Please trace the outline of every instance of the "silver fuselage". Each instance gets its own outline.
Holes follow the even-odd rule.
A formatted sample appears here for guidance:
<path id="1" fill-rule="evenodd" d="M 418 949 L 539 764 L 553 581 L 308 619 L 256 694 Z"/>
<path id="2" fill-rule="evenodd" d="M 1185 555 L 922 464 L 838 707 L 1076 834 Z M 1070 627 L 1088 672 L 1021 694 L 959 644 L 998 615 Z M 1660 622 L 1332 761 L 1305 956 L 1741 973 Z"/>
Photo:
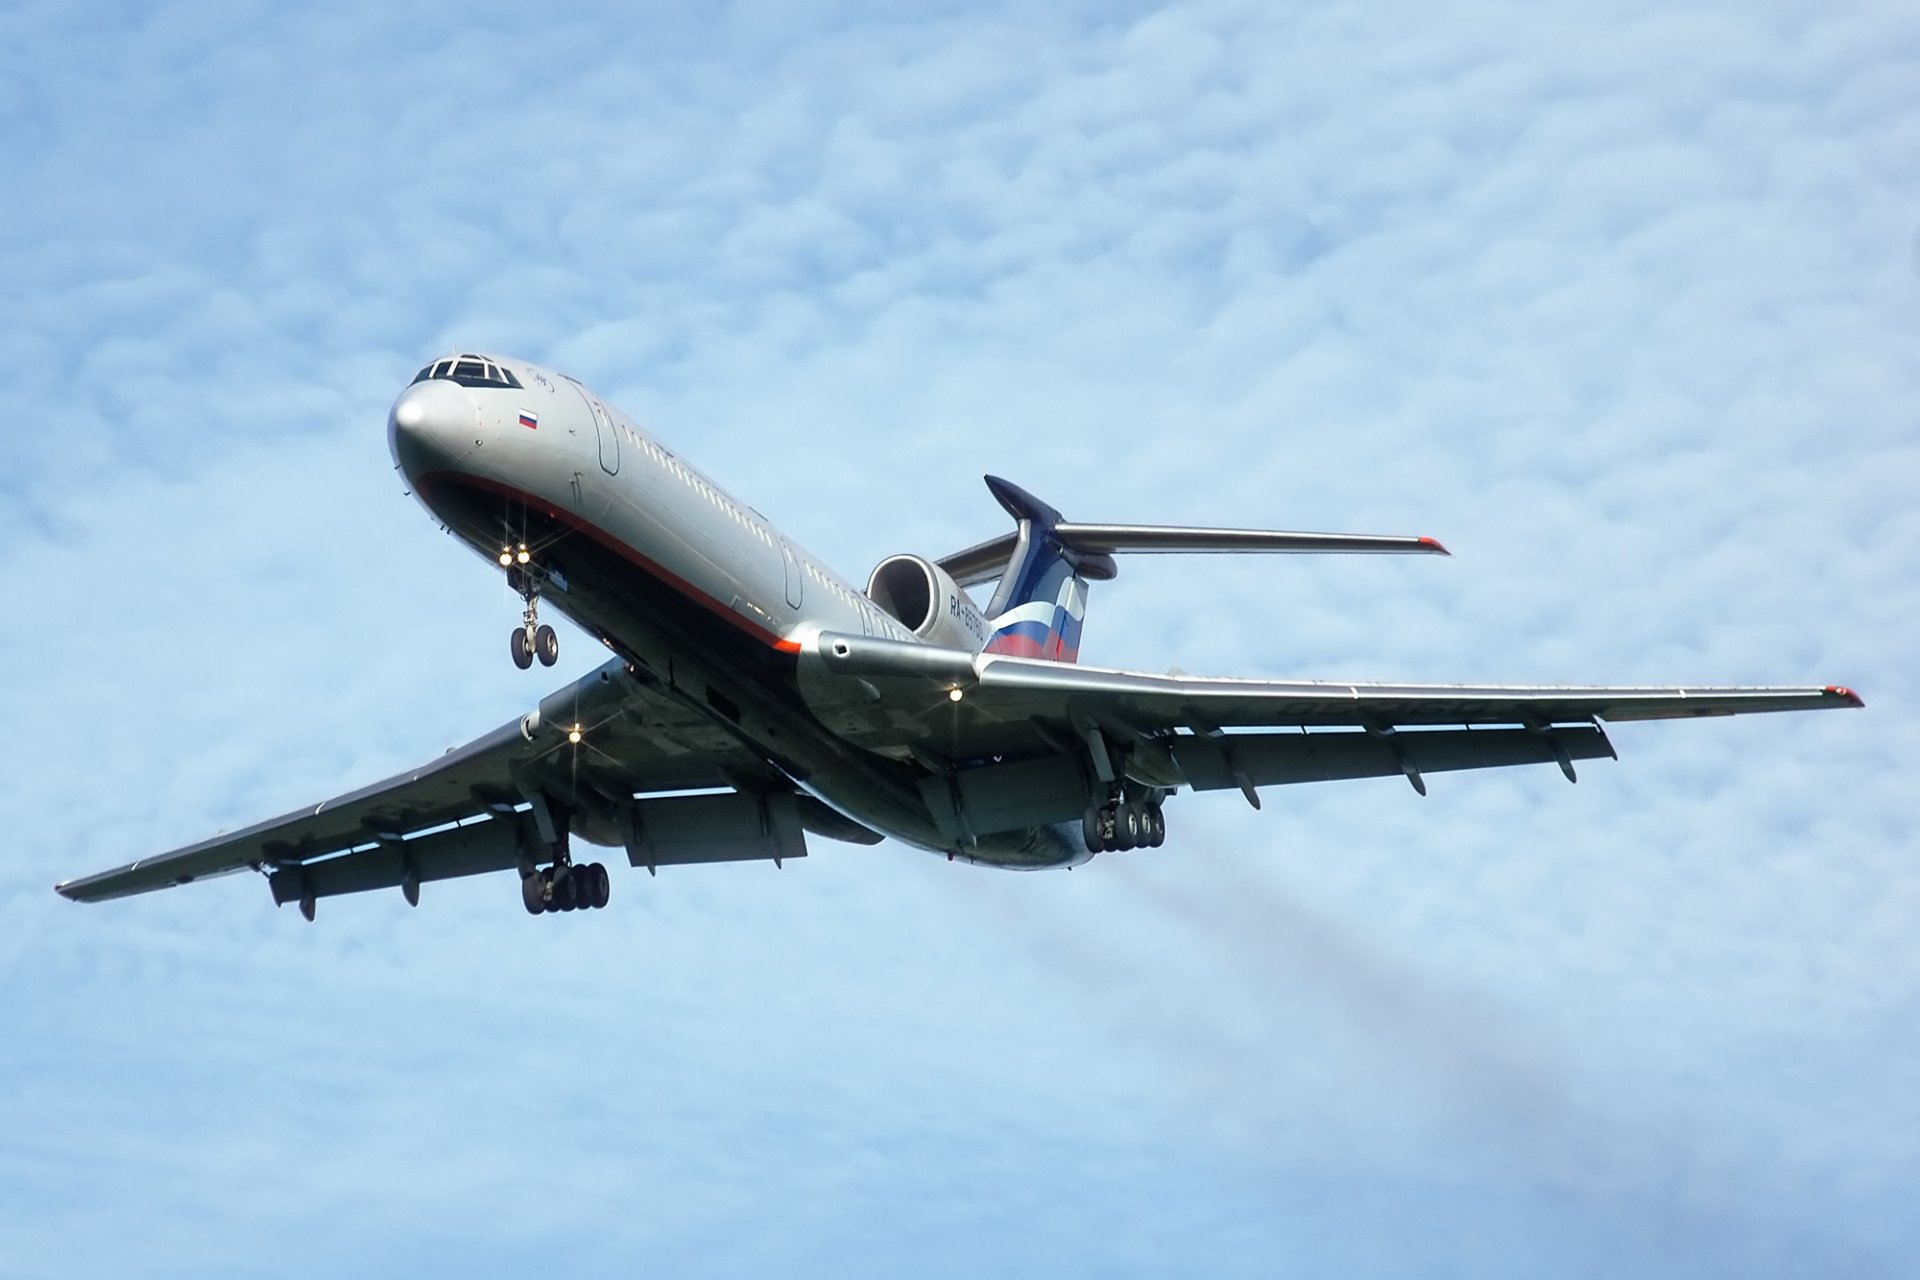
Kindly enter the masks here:
<path id="1" fill-rule="evenodd" d="M 626 416 L 571 378 L 518 360 L 494 360 L 518 379 L 520 387 L 464 386 L 440 379 L 415 382 L 397 400 L 388 423 L 393 457 L 413 492 L 439 522 L 490 563 L 526 544 L 545 606 L 560 610 L 629 664 L 720 725 L 804 789 L 867 828 L 949 856 L 1019 869 L 1071 865 L 1089 857 L 1076 832 L 1050 826 L 984 837 L 960 846 L 940 834 L 919 788 L 930 772 L 914 758 L 924 721 L 882 713 L 852 681 L 822 671 L 812 642 L 823 632 L 918 639 L 849 583 Z"/>

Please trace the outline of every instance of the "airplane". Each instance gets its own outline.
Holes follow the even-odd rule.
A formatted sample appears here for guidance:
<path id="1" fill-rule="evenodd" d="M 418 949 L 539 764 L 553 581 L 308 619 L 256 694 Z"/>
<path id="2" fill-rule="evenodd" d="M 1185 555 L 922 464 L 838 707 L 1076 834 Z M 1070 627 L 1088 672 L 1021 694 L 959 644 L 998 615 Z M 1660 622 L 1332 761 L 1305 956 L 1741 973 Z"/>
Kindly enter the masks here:
<path id="1" fill-rule="evenodd" d="M 508 648 L 519 669 L 554 665 L 560 641 L 539 610 L 557 608 L 614 655 L 517 718 L 417 769 L 231 833 L 54 886 L 72 901 L 108 900 L 249 869 L 265 875 L 275 904 L 295 903 L 310 922 L 320 898 L 396 887 L 417 907 L 422 883 L 512 869 L 531 915 L 606 907 L 611 879 L 603 862 L 575 859 L 575 842 L 623 851 L 632 868 L 806 857 L 808 835 L 869 846 L 890 838 L 954 860 L 1008 869 L 1058 868 L 1166 841 L 1165 802 L 1178 791 L 1238 791 L 1257 810 L 1260 787 L 1398 775 L 1424 796 L 1429 773 L 1551 763 L 1574 782 L 1576 761 L 1616 757 L 1603 723 L 1864 705 L 1848 687 L 1614 687 L 1426 685 L 1198 677 L 1078 665 L 1090 584 L 1115 578 L 1118 557 L 1143 553 L 1449 553 L 1433 538 L 1076 522 L 1008 480 L 985 477 L 1012 530 L 937 559 L 893 554 L 858 589 L 581 382 L 529 362 L 464 351 L 429 363 L 396 398 L 386 427 L 395 466 L 430 516 L 503 573 L 524 604 Z M 984 607 L 969 590 L 996 583 Z"/>

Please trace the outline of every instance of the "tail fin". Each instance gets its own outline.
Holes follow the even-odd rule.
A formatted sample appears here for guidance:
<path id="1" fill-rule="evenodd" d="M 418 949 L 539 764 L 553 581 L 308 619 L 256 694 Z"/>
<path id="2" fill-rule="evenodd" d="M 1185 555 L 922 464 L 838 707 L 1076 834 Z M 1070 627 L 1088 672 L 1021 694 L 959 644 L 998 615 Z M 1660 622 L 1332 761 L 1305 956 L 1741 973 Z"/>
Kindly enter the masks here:
<path id="1" fill-rule="evenodd" d="M 1438 541 L 1427 537 L 1334 534 L 1210 528 L 1070 523 L 1055 509 L 1002 478 L 986 476 L 991 493 L 1017 522 L 1016 531 L 944 558 L 938 563 L 963 587 L 1000 579 L 987 613 L 992 630 L 984 652 L 1071 662 L 1077 661 L 1090 581 L 1110 580 L 1117 574 L 1113 553 L 1193 552 L 1300 552 L 1449 554 Z"/>
<path id="2" fill-rule="evenodd" d="M 998 477 L 988 476 L 985 481 L 997 500 L 1018 522 L 1009 557 L 1005 560 L 998 587 L 986 611 L 992 629 L 984 652 L 1010 656 L 1033 657 L 1071 663 L 1077 660 L 1088 595 L 1087 580 L 1113 577 L 1113 561 L 1106 555 L 1084 556 L 1066 547 L 1055 531 L 1063 521 L 1059 512 L 1022 489 Z"/>

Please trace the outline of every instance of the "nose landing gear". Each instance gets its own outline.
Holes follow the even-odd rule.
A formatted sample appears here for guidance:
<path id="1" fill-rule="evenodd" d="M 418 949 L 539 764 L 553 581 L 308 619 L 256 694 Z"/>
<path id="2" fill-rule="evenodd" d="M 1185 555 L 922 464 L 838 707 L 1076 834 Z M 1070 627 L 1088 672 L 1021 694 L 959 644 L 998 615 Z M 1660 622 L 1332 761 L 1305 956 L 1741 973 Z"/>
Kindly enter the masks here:
<path id="1" fill-rule="evenodd" d="M 537 622 L 536 603 L 529 599 L 522 625 L 510 632 L 510 650 L 515 665 L 524 670 L 530 668 L 536 656 L 543 666 L 553 666 L 557 660 L 558 650 L 557 634 L 551 626 Z"/>
<path id="2" fill-rule="evenodd" d="M 543 666 L 553 666 L 557 660 L 558 646 L 557 634 L 551 626 L 539 623 L 537 611 L 539 595 L 534 575 L 527 568 L 531 560 L 531 553 L 524 543 L 516 547 L 503 548 L 498 557 L 501 565 L 507 569 L 509 585 L 521 595 L 524 603 L 522 624 L 510 633 L 510 651 L 515 665 L 522 670 L 530 668 L 536 656 Z"/>

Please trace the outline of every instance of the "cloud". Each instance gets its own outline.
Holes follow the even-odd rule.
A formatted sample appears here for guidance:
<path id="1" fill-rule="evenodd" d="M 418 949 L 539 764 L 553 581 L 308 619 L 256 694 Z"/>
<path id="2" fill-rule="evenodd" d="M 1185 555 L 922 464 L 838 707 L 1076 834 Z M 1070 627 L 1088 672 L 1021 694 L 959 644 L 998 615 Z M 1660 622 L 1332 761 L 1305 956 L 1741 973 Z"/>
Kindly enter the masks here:
<path id="1" fill-rule="evenodd" d="M 1911 1253 L 1913 966 L 1914 583 L 1912 17 L 1897 8 L 1639 6 L 1276 9 L 1229 3 L 1061 11 L 752 7 L 549 15 L 486 3 L 391 12 L 200 7 L 100 16 L 27 3 L 0 17 L 0 113 L 17 197 L 0 210 L 6 459 L 0 501 L 16 614 L 0 641 L 16 755 L 0 787 L 16 853 L 0 871 L 7 1093 L 32 1120 L 0 1138 L 1 1229 L 19 1273 L 253 1271 L 267 1255 L 318 1270 L 653 1265 L 678 1270 L 1270 1273 L 1274 1257 L 1341 1274 L 1872 1271 Z M 390 397 L 422 360 L 457 343 L 516 352 L 575 372 L 853 578 L 891 551 L 946 552 L 1004 527 L 976 475 L 1005 473 L 1080 518 L 1434 533 L 1454 560 L 1133 561 L 1095 596 L 1085 658 L 1157 669 L 1420 679 L 1854 683 L 1868 713 L 1616 728 L 1621 763 L 1446 779 L 1424 802 L 1396 782 L 1277 792 L 1259 815 L 1218 796 L 1176 801 L 1174 847 L 1057 876 L 991 878 L 902 850 L 822 847 L 803 865 L 623 876 L 599 919 L 528 922 L 501 883 L 436 886 L 417 913 L 386 897 L 332 903 L 310 930 L 245 877 L 87 910 L 54 899 L 47 884 L 381 777 L 519 713 L 540 691 L 502 661 L 514 600 L 398 490 L 380 430 Z"/>

